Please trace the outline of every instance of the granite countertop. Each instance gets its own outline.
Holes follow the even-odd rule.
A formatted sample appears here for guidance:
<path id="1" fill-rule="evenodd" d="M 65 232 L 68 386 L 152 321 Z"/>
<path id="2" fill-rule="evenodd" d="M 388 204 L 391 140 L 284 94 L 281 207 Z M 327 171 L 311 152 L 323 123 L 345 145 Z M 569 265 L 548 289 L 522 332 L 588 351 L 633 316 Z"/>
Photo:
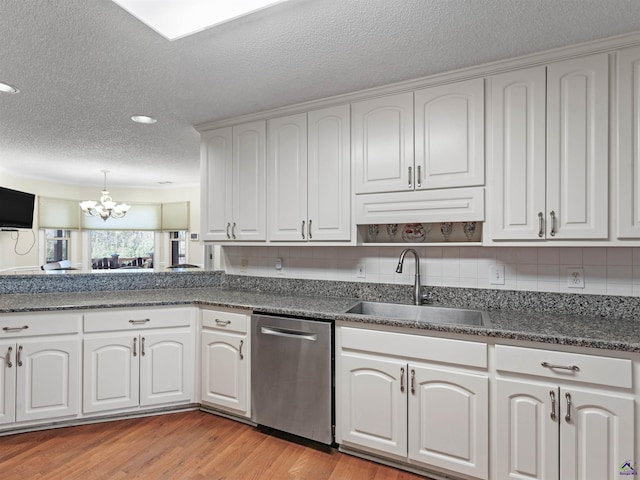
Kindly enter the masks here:
<path id="1" fill-rule="evenodd" d="M 490 320 L 490 326 L 472 326 L 402 321 L 343 313 L 359 300 L 355 298 L 338 298 L 318 296 L 287 295 L 208 287 L 204 288 L 148 289 L 143 290 L 51 293 L 33 295 L 21 294 L 10 294 L 0 295 L 0 313 L 5 313 L 135 307 L 170 305 L 199 305 L 248 309 L 261 312 L 358 323 L 364 323 L 442 332 L 538 342 L 631 352 L 640 352 L 640 332 L 633 319 L 621 319 L 503 310 L 487 310 Z"/>

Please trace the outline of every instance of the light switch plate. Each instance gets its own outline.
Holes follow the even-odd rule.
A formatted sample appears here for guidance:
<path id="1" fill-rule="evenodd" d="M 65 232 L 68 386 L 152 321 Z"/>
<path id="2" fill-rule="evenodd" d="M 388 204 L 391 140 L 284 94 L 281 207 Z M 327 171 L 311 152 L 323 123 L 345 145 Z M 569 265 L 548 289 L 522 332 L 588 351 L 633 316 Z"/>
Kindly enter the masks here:
<path id="1" fill-rule="evenodd" d="M 505 265 L 493 265 L 489 267 L 489 283 L 493 285 L 505 285 Z"/>

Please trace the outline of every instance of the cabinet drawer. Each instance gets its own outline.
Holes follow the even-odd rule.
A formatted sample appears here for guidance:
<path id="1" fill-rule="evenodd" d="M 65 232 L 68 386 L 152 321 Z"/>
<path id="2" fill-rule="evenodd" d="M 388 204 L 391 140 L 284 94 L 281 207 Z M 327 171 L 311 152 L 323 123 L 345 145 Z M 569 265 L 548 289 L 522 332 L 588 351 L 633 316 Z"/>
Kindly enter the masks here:
<path id="1" fill-rule="evenodd" d="M 569 380 L 617 387 L 632 388 L 632 360 L 571 353 L 497 345 L 496 350 L 496 367 L 498 371 L 532 375 L 563 381 Z"/>
<path id="2" fill-rule="evenodd" d="M 416 335 L 343 327 L 340 329 L 342 348 L 412 358 L 429 361 L 481 368 L 487 368 L 487 345 L 483 343 L 431 337 Z"/>
<path id="3" fill-rule="evenodd" d="M 209 310 L 202 310 L 202 327 L 207 328 L 244 333 L 248 332 L 248 327 L 250 316 L 246 314 L 225 311 Z"/>
<path id="4" fill-rule="evenodd" d="M 33 313 L 0 315 L 0 338 L 8 338 L 41 335 L 66 334 L 78 333 L 80 330 L 82 315 L 78 313 L 63 312 L 57 313 Z"/>
<path id="5" fill-rule="evenodd" d="M 174 327 L 188 327 L 192 325 L 192 321 L 195 309 L 189 308 L 154 308 L 150 309 L 104 310 L 86 313 L 84 316 L 84 332 L 119 331 Z"/>

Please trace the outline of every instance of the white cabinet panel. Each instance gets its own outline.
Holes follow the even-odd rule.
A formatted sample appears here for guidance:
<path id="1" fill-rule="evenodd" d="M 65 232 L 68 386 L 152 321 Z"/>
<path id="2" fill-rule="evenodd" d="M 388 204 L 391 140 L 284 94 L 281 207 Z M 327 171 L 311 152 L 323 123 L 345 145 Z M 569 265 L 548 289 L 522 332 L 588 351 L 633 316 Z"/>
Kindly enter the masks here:
<path id="1" fill-rule="evenodd" d="M 310 240 L 325 241 L 348 241 L 351 237 L 351 176 L 350 105 L 342 105 L 308 113 L 308 189 L 307 193 L 308 205 L 309 233 Z"/>
<path id="2" fill-rule="evenodd" d="M 420 90 L 414 92 L 415 108 L 415 189 L 449 188 L 454 187 L 484 185 L 484 79 L 474 79 Z"/>
<path id="3" fill-rule="evenodd" d="M 407 400 L 405 391 L 406 387 L 406 363 L 398 360 L 379 358 L 369 358 L 343 353 L 341 357 L 340 381 L 343 394 L 340 405 L 342 416 L 341 434 L 343 440 L 395 455 L 406 456 L 407 452 Z"/>
<path id="4" fill-rule="evenodd" d="M 17 370 L 15 360 L 16 342 L 2 342 L 0 345 L 0 364 L 3 368 L 0 368 L 0 425 L 9 424 L 15 422 L 16 379 L 16 372 Z"/>
<path id="5" fill-rule="evenodd" d="M 233 168 L 232 145 L 232 129 L 229 127 L 202 134 L 201 153 L 201 177 L 202 181 L 201 190 L 201 236 L 203 240 L 227 240 L 227 234 L 230 230 L 233 214 Z"/>
<path id="6" fill-rule="evenodd" d="M 618 58 L 618 143 L 617 214 L 617 238 L 640 238 L 640 147 L 640 83 L 640 46 L 619 51 Z"/>
<path id="7" fill-rule="evenodd" d="M 414 152 L 413 119 L 413 93 L 409 92 L 353 103 L 354 140 L 355 194 L 394 191 L 413 190 L 413 156 Z"/>
<path id="8" fill-rule="evenodd" d="M 601 54 L 550 64 L 547 71 L 547 191 L 548 232 L 551 236 L 560 239 L 590 239 L 607 238 L 608 234 L 608 95 L 608 54 Z"/>
<path id="9" fill-rule="evenodd" d="M 409 443 L 408 456 L 412 460 L 479 478 L 488 478 L 488 377 L 484 375 L 477 375 L 438 368 L 409 364 Z"/>

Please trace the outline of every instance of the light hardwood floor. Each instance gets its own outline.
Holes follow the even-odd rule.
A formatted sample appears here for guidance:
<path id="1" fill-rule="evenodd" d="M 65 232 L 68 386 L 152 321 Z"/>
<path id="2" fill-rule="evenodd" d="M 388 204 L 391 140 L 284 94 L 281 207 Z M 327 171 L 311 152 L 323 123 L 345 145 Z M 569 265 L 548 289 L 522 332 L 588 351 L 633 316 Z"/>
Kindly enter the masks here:
<path id="1" fill-rule="evenodd" d="M 259 429 L 203 412 L 193 411 L 20 434 L 0 437 L 0 480 L 55 480 L 208 479 L 233 479 L 376 480 L 425 480 L 425 478 L 338 452 L 311 442 L 296 443 L 285 435 L 265 429 Z"/>

